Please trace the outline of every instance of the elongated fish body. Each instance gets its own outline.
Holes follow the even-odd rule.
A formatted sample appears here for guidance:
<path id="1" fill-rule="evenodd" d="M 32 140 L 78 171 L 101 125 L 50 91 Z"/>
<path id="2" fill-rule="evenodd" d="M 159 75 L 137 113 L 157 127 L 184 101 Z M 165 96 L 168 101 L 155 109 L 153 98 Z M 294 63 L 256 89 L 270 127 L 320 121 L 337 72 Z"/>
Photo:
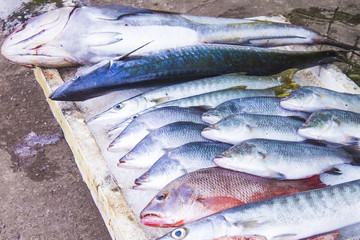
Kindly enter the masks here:
<path id="1" fill-rule="evenodd" d="M 291 141 L 296 141 L 298 142 L 306 139 L 298 134 L 297 131 L 304 122 L 301 120 L 288 117 L 270 115 L 246 114 L 237 114 L 226 117 L 217 123 L 211 125 L 204 129 L 201 133 L 205 138 L 232 144 L 238 144 L 243 141 L 248 139 L 257 138 Z"/>
<path id="2" fill-rule="evenodd" d="M 230 148 L 232 145 L 223 143 L 203 142 L 193 142 L 191 143 L 185 144 L 165 154 L 154 163 L 149 170 L 136 179 L 134 189 L 155 189 L 160 190 L 169 182 L 182 175 L 202 168 L 214 167 L 216 166 L 211 159 Z"/>
<path id="3" fill-rule="evenodd" d="M 285 116 L 292 116 L 301 118 L 306 119 L 308 116 L 308 114 L 303 112 L 290 110 L 285 109 L 280 106 L 280 98 L 276 97 L 247 97 L 245 98 L 240 98 L 229 100 L 220 104 L 213 109 L 211 109 L 202 115 L 202 120 L 207 123 L 213 124 L 228 116 L 238 114 L 244 113 L 255 114 L 272 115 Z"/>
<path id="4" fill-rule="evenodd" d="M 142 114 L 133 119 L 125 129 L 113 140 L 109 146 L 108 151 L 129 151 L 148 134 L 156 129 L 171 123 L 183 121 L 198 123 L 203 123 L 201 119 L 202 111 L 194 109 L 189 108 L 173 107 L 163 107 L 165 108 L 156 109 L 152 111 Z"/>
<path id="5" fill-rule="evenodd" d="M 321 110 L 323 111 L 314 112 L 299 129 L 298 132 L 301 136 L 311 139 L 321 140 L 329 142 L 342 144 L 349 145 L 353 144 L 358 143 L 360 136 L 359 125 L 360 127 L 360 114 L 348 111 L 338 110 Z"/>
<path id="6" fill-rule="evenodd" d="M 209 141 L 201 136 L 201 132 L 205 127 L 207 125 L 189 122 L 176 122 L 164 126 L 159 128 L 155 130 L 150 133 L 139 142 L 133 149 L 120 159 L 118 165 L 119 167 L 134 168 L 147 168 L 152 166 L 155 162 L 158 159 L 169 150 L 190 142 L 205 141 Z"/>
<path id="7" fill-rule="evenodd" d="M 270 240 L 281 239 L 300 239 L 332 231 L 357 223 L 360 218 L 360 211 L 358 211 L 360 204 L 360 180 L 356 180 L 338 185 L 281 196 L 251 203 L 231 208 L 185 225 L 172 231 L 159 239 L 178 239 L 195 240 L 200 239 L 204 240 L 218 238 L 224 236 L 246 236 L 255 234 L 265 237 Z"/>
<path id="8" fill-rule="evenodd" d="M 270 89 L 249 89 L 235 88 L 227 89 L 216 91 L 179 99 L 158 104 L 139 113 L 140 114 L 157 109 L 165 107 L 173 106 L 184 107 L 192 107 L 199 108 L 203 110 L 207 110 L 212 108 L 216 106 L 225 101 L 232 99 L 241 97 L 254 96 L 276 96 L 276 90 Z M 118 129 L 122 129 L 125 123 L 120 123 L 110 129 L 108 133 L 112 134 L 115 130 L 117 133 Z"/>
<path id="9" fill-rule="evenodd" d="M 149 85 L 169 84 L 178 81 L 183 81 L 235 72 L 241 72 L 251 75 L 268 75 L 275 74 L 290 68 L 297 68 L 301 69 L 316 65 L 334 62 L 339 60 L 339 53 L 335 51 L 305 52 L 295 52 L 249 47 L 215 44 L 200 44 L 190 46 L 164 50 L 152 54 L 138 59 L 126 58 L 122 60 L 118 60 L 101 63 L 94 67 L 95 70 L 80 76 L 76 76 L 72 79 L 66 82 L 49 96 L 53 100 L 80 101 L 102 95 L 108 92 L 119 89 L 123 89 Z"/>
<path id="10" fill-rule="evenodd" d="M 302 111 L 309 112 L 313 112 L 326 109 L 336 109 L 350 111 L 360 113 L 360 95 L 354 94 L 343 93 L 323 88 L 310 86 L 306 86 L 293 89 L 291 93 L 282 99 L 280 105 L 284 108 L 292 110 Z"/>
<path id="11" fill-rule="evenodd" d="M 85 6 L 76 8 L 66 7 L 53 10 L 31 19 L 26 23 L 16 29 L 4 42 L 1 49 L 2 54 L 11 61 L 26 65 L 52 67 L 57 67 L 96 63 L 104 59 L 108 59 L 124 55 L 137 48 L 133 55 L 142 57 L 152 51 L 201 43 L 218 43 L 237 44 L 263 47 L 296 44 L 313 44 L 320 43 L 336 45 L 350 49 L 354 48 L 319 35 L 306 29 L 288 24 L 277 23 L 244 19 L 232 19 L 209 17 L 201 17 L 186 15 L 159 13 L 144 9 L 125 6 Z M 145 44 L 152 42 L 145 47 L 138 49 Z"/>
<path id="12" fill-rule="evenodd" d="M 250 89 L 264 89 L 274 87 L 290 81 L 289 79 L 294 71 L 285 71 L 277 76 L 249 76 L 238 73 L 234 73 L 191 81 L 158 88 L 138 95 L 116 104 L 105 111 L 93 117 L 88 121 L 100 122 L 98 123 L 109 122 L 114 126 L 119 123 L 137 113 L 161 103 L 179 99 L 210 92 L 217 91 L 233 87 L 244 86 Z"/>
<path id="13" fill-rule="evenodd" d="M 286 179 L 298 179 L 307 178 L 333 169 L 335 165 L 353 162 L 352 156 L 346 152 L 340 149 L 318 146 L 308 143 L 262 139 L 251 139 L 242 142 L 226 151 L 220 155 L 214 158 L 215 164 L 221 167 L 244 172 L 267 178 L 272 178 L 281 180 Z"/>
<path id="14" fill-rule="evenodd" d="M 280 181 L 262 178 L 248 174 L 221 168 L 209 168 L 191 172 L 179 177 L 168 184 L 157 194 L 143 210 L 140 214 L 140 219 L 143 224 L 151 226 L 168 227 L 179 226 L 226 209 L 243 204 L 268 198 L 321 187 L 325 186 L 316 178 L 304 181 Z"/>

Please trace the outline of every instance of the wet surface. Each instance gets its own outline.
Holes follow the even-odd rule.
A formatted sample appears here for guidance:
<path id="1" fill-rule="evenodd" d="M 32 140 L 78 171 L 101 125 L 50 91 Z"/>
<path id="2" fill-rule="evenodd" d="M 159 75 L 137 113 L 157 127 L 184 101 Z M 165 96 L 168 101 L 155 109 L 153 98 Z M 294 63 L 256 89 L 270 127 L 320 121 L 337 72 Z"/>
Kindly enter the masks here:
<path id="1" fill-rule="evenodd" d="M 0 191 L 7 194 L 0 194 L 0 239 L 111 239 L 103 221 L 77 168 L 72 154 L 58 124 L 51 113 L 42 90 L 35 80 L 32 70 L 12 63 L 0 56 L 0 103 L 0 162 Z M 327 1 L 322 2 L 306 1 L 280 1 L 266 2 L 258 0 L 248 1 L 232 1 L 225 4 L 221 1 L 177 1 L 173 0 L 165 1 L 134 1 L 126 0 L 122 1 L 106 0 L 83 1 L 77 0 L 35 0 L 23 4 L 5 20 L 1 20 L 2 30 L 0 37 L 0 43 L 8 33 L 19 24 L 34 16 L 51 9 L 64 6 L 107 4 L 121 4 L 147 8 L 163 11 L 169 11 L 193 14 L 226 17 L 249 17 L 261 15 L 283 15 L 289 18 L 293 23 L 316 31 L 348 44 L 359 46 L 360 24 L 360 6 L 356 0 Z M 360 79 L 360 68 L 344 66 L 343 70 L 356 80 Z M 65 74 L 71 70 L 63 69 L 60 71 Z M 358 62 L 357 58 L 354 54 L 353 61 Z"/>

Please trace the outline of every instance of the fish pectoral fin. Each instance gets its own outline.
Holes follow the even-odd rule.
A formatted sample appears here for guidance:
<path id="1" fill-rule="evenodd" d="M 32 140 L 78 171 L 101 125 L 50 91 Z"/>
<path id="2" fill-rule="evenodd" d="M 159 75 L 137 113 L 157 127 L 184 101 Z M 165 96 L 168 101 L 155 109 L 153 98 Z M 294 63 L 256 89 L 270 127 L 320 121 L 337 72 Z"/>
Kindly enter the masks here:
<path id="1" fill-rule="evenodd" d="M 277 180 L 285 180 L 286 178 L 287 177 L 283 174 L 279 172 L 278 172 L 268 169 L 269 175 L 269 177 Z"/>
<path id="2" fill-rule="evenodd" d="M 213 108 L 212 107 L 207 105 L 201 105 L 197 106 L 191 106 L 190 108 L 202 111 L 204 111 L 204 112 L 209 110 Z"/>
<path id="3" fill-rule="evenodd" d="M 335 167 L 333 167 L 333 168 L 325 172 L 327 173 L 337 175 L 342 175 L 342 174 L 341 170 Z"/>
<path id="4" fill-rule="evenodd" d="M 293 233 L 286 233 L 288 234 L 284 234 L 278 235 L 273 237 L 272 240 L 289 240 L 298 239 L 296 238 L 297 234 Z"/>
<path id="5" fill-rule="evenodd" d="M 127 57 L 131 54 L 146 46 L 151 43 L 155 41 L 153 40 L 151 41 L 150 41 L 129 52 L 121 56 L 117 57 L 111 60 L 116 61 L 122 60 Z"/>
<path id="6" fill-rule="evenodd" d="M 244 202 L 243 202 L 238 199 L 230 197 L 224 197 L 220 196 L 220 197 L 198 198 L 196 201 L 200 203 L 207 209 L 212 210 L 218 212 L 218 211 L 222 211 L 226 209 L 244 204 Z"/>
<path id="7" fill-rule="evenodd" d="M 162 97 L 160 98 L 153 99 L 149 102 L 153 102 L 157 104 L 163 103 L 168 101 L 171 99 L 168 97 Z"/>
<path id="8" fill-rule="evenodd" d="M 261 225 L 268 220 L 266 217 L 257 217 L 259 218 L 249 219 L 245 221 L 238 221 L 233 223 L 233 225 L 242 229 L 250 229 Z"/>

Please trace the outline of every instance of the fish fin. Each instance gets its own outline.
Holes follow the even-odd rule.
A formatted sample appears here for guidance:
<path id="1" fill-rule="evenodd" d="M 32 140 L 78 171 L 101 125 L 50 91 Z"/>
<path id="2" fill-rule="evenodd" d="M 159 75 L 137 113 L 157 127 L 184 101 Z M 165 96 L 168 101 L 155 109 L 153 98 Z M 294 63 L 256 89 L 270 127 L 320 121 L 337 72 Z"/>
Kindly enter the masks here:
<path id="1" fill-rule="evenodd" d="M 335 175 L 342 175 L 343 174 L 340 169 L 334 167 L 334 168 L 331 169 L 325 172 L 327 173 Z"/>
<path id="2" fill-rule="evenodd" d="M 278 235 L 273 237 L 272 239 L 277 240 L 284 240 L 297 239 L 294 237 L 298 235 L 294 233 L 286 233 L 288 234 L 284 234 Z"/>
<path id="3" fill-rule="evenodd" d="M 234 222 L 233 225 L 237 227 L 239 227 L 243 229 L 250 229 L 252 228 L 260 225 L 267 221 L 267 218 L 265 217 L 257 217 L 259 218 L 251 219 L 250 219 L 246 221 L 242 221 Z"/>
<path id="4" fill-rule="evenodd" d="M 292 80 L 293 76 L 299 69 L 293 68 L 291 68 L 277 74 L 273 75 L 273 77 L 280 79 L 282 83 L 286 84 L 287 83 L 291 83 L 291 78 Z"/>
<path id="5" fill-rule="evenodd" d="M 269 173 L 269 178 L 275 179 L 278 180 L 285 180 L 286 178 L 287 177 L 283 174 L 279 172 L 273 171 L 269 169 L 267 170 Z"/>
<path id="6" fill-rule="evenodd" d="M 197 106 L 192 106 L 188 108 L 190 108 L 202 111 L 204 112 L 209 110 L 213 108 L 212 107 L 207 105 L 201 105 Z"/>
<path id="7" fill-rule="evenodd" d="M 155 41 L 153 40 L 151 41 L 150 41 L 129 52 L 121 56 L 117 57 L 111 60 L 116 61 L 122 60 L 127 57 L 131 54 L 146 46 L 151 43 Z"/>
<path id="8" fill-rule="evenodd" d="M 217 212 L 222 211 L 226 209 L 244 204 L 244 202 L 243 202 L 238 199 L 230 197 L 211 197 L 207 198 L 199 198 L 195 200 L 198 202 L 199 202 L 204 205 L 207 209 L 212 210 Z"/>
<path id="9" fill-rule="evenodd" d="M 265 159 L 267 155 L 259 151 L 257 151 L 257 154 L 263 159 Z"/>
<path id="10" fill-rule="evenodd" d="M 160 98 L 157 98 L 150 101 L 150 102 L 154 102 L 154 103 L 158 104 L 169 101 L 170 98 L 168 97 L 164 97 Z"/>
<path id="11" fill-rule="evenodd" d="M 300 181 L 305 185 L 312 189 L 322 188 L 328 186 L 322 182 L 321 183 L 320 177 L 317 173 L 316 175 L 312 176 L 311 177 L 299 180 Z"/>
<path id="12" fill-rule="evenodd" d="M 239 86 L 232 87 L 229 89 L 246 89 L 247 86 L 241 85 Z"/>
<path id="13" fill-rule="evenodd" d="M 350 136 L 348 136 L 347 135 L 345 144 L 348 145 L 359 145 L 359 138 L 354 137 Z"/>

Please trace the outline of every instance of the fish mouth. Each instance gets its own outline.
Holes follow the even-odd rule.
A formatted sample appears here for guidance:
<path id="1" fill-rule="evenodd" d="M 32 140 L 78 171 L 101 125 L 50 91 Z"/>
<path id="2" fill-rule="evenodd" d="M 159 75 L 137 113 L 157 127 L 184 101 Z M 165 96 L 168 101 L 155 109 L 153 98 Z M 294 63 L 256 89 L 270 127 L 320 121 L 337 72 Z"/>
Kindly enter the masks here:
<path id="1" fill-rule="evenodd" d="M 182 226 L 184 222 L 184 220 L 175 221 L 167 218 L 158 213 L 152 212 L 147 212 L 149 213 L 141 214 L 140 216 L 140 220 L 144 225 L 154 227 L 171 227 Z"/>

